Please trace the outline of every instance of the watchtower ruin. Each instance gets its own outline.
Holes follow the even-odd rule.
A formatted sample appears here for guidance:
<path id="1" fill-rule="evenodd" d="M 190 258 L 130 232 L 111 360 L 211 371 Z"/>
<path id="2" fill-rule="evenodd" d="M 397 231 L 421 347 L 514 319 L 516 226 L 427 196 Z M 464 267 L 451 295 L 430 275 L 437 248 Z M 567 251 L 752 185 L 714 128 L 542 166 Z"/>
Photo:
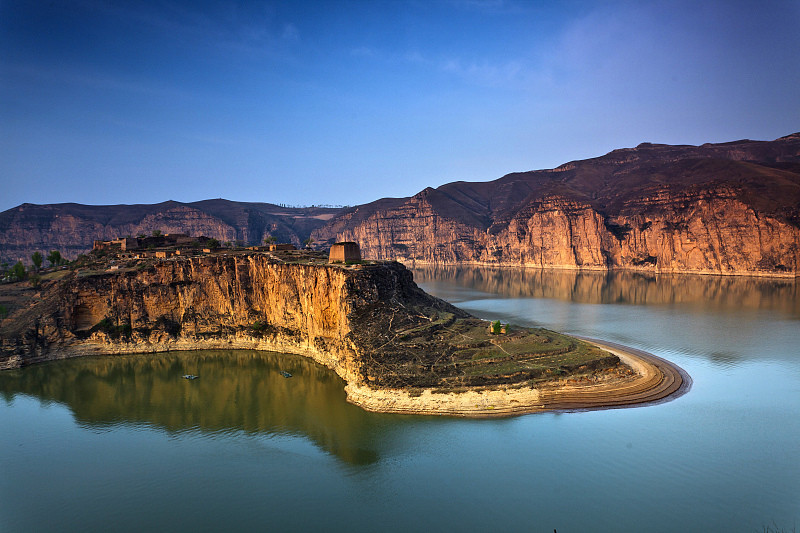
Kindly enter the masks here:
<path id="1" fill-rule="evenodd" d="M 354 242 L 340 242 L 332 245 L 329 254 L 329 263 L 361 261 L 361 257 L 359 245 Z"/>

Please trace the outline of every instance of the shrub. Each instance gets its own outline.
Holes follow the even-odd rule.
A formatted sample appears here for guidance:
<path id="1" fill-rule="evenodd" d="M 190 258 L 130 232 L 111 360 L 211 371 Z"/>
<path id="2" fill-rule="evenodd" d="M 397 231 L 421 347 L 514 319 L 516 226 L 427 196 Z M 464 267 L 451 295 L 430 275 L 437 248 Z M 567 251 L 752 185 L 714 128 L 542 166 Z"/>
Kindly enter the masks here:
<path id="1" fill-rule="evenodd" d="M 58 266 L 64 261 L 59 251 L 57 250 L 53 250 L 47 255 L 47 260 L 50 262 L 51 266 Z"/>
<path id="2" fill-rule="evenodd" d="M 20 281 L 25 279 L 26 275 L 25 267 L 20 260 L 11 268 L 11 275 L 15 280 Z"/>
<path id="3" fill-rule="evenodd" d="M 41 267 L 43 261 L 43 257 L 41 253 L 37 251 L 33 253 L 31 257 L 35 271 L 38 271 Z"/>

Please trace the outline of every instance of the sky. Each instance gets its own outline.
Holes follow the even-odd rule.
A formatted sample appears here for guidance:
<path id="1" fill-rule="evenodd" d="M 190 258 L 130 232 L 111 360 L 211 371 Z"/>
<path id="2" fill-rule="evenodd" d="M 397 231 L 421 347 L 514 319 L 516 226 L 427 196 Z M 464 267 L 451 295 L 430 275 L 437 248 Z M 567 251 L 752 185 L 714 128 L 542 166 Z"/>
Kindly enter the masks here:
<path id="1" fill-rule="evenodd" d="M 490 181 L 511 172 L 549 168 L 641 143 L 696 144 L 744 139 L 771 140 L 800 130 L 800 1 L 595 1 L 429 0 L 343 2 L 307 1 L 230 1 L 0 0 L 0 212 L 23 203 L 135 204 L 216 198 L 297 205 L 354 205 L 385 197 L 402 197 L 455 180 Z"/>

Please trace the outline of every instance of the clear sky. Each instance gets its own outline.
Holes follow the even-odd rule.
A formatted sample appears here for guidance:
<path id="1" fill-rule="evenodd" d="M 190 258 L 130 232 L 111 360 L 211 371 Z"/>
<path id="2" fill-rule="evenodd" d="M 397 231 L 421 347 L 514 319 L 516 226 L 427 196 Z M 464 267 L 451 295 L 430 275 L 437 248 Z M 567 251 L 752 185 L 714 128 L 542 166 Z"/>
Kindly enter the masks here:
<path id="1" fill-rule="evenodd" d="M 645 142 L 695 144 L 747 138 L 769 140 L 800 130 L 800 1 L 597 1 L 431 0 L 343 2 L 158 0 L 154 1 L 90 0 L 62 1 L 0 0 L 0 211 L 22 203 L 153 203 L 167 200 L 190 201 L 212 198 L 294 204 L 357 204 L 388 196 L 406 196 L 453 180 L 486 181 L 510 172 L 547 168 Z"/>

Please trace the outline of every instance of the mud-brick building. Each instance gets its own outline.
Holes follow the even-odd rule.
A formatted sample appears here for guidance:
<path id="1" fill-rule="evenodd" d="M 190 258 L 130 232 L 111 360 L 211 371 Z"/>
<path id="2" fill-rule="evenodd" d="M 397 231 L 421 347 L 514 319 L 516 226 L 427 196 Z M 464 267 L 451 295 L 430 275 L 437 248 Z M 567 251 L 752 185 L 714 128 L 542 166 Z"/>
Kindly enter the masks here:
<path id="1" fill-rule="evenodd" d="M 361 261 L 360 246 L 354 242 L 340 242 L 332 245 L 329 254 L 329 263 L 342 262 L 346 262 Z"/>

